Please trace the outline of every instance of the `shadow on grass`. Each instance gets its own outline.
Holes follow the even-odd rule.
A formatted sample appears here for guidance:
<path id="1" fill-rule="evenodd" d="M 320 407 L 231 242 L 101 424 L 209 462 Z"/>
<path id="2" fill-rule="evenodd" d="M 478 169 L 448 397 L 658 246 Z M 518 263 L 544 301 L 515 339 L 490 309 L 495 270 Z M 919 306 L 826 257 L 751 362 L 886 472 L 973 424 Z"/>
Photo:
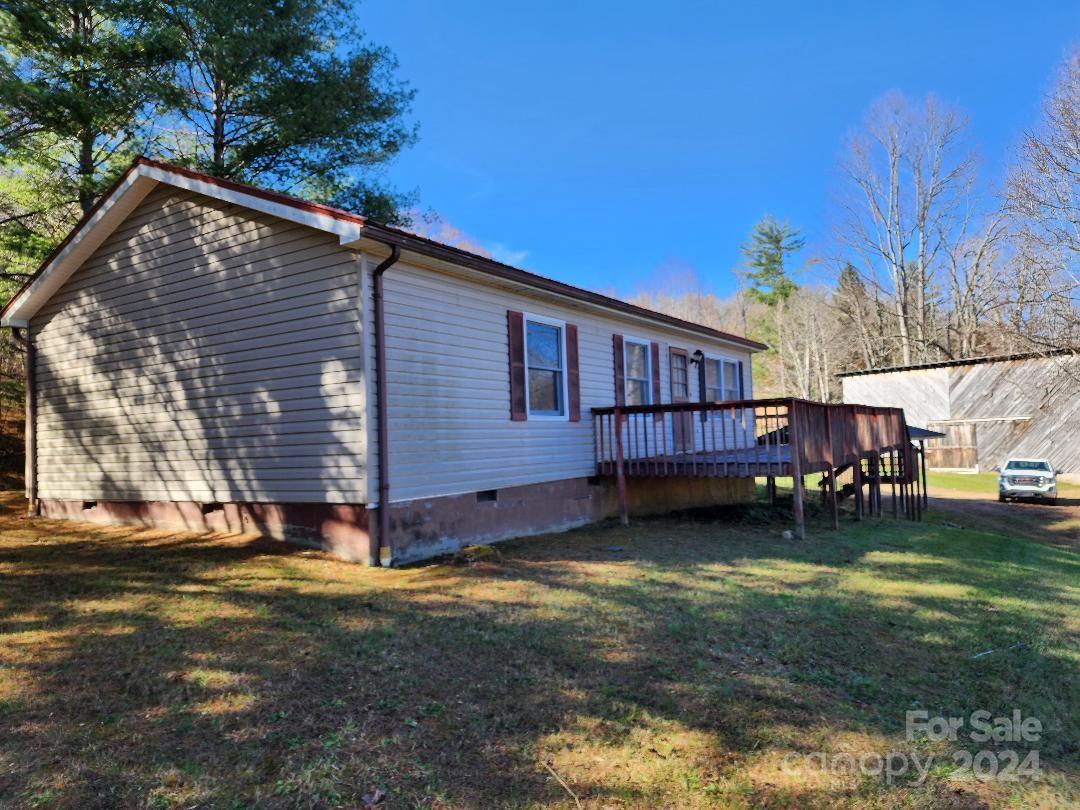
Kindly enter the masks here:
<path id="1" fill-rule="evenodd" d="M 835 534 L 816 524 L 810 542 L 782 541 L 781 525 L 759 510 L 723 510 L 509 543 L 469 564 L 374 572 L 267 541 L 85 527 L 0 516 L 0 630 L 4 638 L 0 688 L 0 798 L 5 804 L 74 807 L 159 806 L 353 806 L 375 785 L 390 791 L 394 804 L 490 807 L 564 803 L 568 796 L 538 762 L 554 761 L 587 802 L 664 806 L 743 802 L 758 804 L 852 801 L 851 788 L 777 784 L 751 776 L 757 763 L 788 751 L 826 750 L 839 738 L 902 741 L 905 710 L 964 716 L 977 709 L 1039 716 L 1047 730 L 1040 747 L 1044 765 L 1074 771 L 1078 763 L 1077 558 L 1058 548 L 928 525 L 872 520 Z M 937 781 L 924 788 L 928 804 L 979 802 Z M 881 784 L 854 803 L 878 804 L 896 789 Z"/>

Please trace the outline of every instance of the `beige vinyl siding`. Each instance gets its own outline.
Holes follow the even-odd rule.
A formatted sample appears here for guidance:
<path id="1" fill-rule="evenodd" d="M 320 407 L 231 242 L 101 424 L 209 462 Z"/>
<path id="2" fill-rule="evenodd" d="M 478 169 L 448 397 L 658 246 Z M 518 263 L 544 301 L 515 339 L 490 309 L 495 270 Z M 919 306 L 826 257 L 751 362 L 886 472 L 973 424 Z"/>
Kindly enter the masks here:
<path id="1" fill-rule="evenodd" d="M 72 499 L 317 502 L 362 503 L 366 494 L 363 359 L 359 303 L 359 261 L 331 235 L 164 185 L 150 194 L 31 321 L 31 329 L 38 348 L 38 481 L 40 497 Z"/>
<path id="2" fill-rule="evenodd" d="M 595 473 L 593 428 L 590 408 L 614 405 L 613 332 L 660 343 L 661 401 L 670 402 L 668 345 L 743 360 L 746 397 L 751 396 L 749 353 L 739 347 L 572 306 L 419 267 L 401 261 L 385 274 L 391 501 L 399 501 L 587 476 Z M 510 420 L 507 315 L 509 308 L 578 325 L 582 422 L 536 419 L 517 423 Z M 691 401 L 698 397 L 696 371 L 691 366 Z"/>

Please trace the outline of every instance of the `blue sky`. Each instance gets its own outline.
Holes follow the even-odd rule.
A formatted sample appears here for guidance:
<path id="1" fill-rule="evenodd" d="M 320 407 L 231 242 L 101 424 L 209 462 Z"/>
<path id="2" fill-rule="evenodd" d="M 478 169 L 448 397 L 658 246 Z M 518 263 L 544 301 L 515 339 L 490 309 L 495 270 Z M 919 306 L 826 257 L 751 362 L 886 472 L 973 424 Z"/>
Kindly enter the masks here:
<path id="1" fill-rule="evenodd" d="M 626 294 L 657 284 L 670 267 L 692 267 L 706 285 L 722 294 L 732 291 L 741 241 L 766 211 L 804 228 L 810 250 L 826 250 L 837 159 L 845 139 L 877 96 L 894 89 L 917 98 L 930 91 L 967 111 L 988 182 L 1000 178 L 1010 150 L 1023 128 L 1033 123 L 1056 65 L 1071 44 L 1080 44 L 1080 2 L 790 3 L 517 2 L 366 0 L 357 10 L 371 41 L 389 46 L 400 59 L 400 74 L 418 91 L 414 109 L 421 141 L 393 164 L 386 177 L 398 188 L 418 190 L 421 203 L 506 261 L 587 288 Z"/>

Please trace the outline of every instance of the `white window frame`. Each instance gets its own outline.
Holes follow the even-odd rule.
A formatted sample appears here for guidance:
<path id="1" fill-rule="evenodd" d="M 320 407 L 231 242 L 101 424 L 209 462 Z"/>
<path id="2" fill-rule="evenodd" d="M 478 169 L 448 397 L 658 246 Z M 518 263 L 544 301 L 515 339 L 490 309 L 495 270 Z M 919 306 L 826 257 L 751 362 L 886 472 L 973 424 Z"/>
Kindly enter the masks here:
<path id="1" fill-rule="evenodd" d="M 667 355 L 668 361 L 668 394 L 673 404 L 675 396 L 674 390 L 675 380 L 674 374 L 675 366 L 672 359 L 677 356 L 682 358 L 683 362 L 683 371 L 685 375 L 685 394 L 682 398 L 687 402 L 692 402 L 692 387 L 691 389 L 692 370 L 691 355 L 689 351 L 681 349 L 677 353 L 672 351 L 672 347 L 669 346 Z"/>
<path id="2" fill-rule="evenodd" d="M 523 316 L 523 337 L 525 368 L 525 392 L 526 416 L 528 421 L 569 421 L 568 384 L 568 363 L 566 351 L 566 322 L 546 316 L 538 315 L 525 312 Z M 561 397 L 561 414 L 533 413 L 531 408 L 528 337 L 528 325 L 530 321 L 559 328 L 561 345 L 560 350 L 562 364 Z"/>
<path id="3" fill-rule="evenodd" d="M 627 353 L 628 344 L 641 345 L 645 348 L 646 368 L 646 400 L 645 405 L 653 405 L 653 396 L 652 383 L 653 377 L 651 341 L 647 339 L 633 336 L 623 335 L 623 381 L 624 385 L 623 402 L 628 403 L 629 383 L 631 379 L 629 372 L 629 365 Z"/>
<path id="4" fill-rule="evenodd" d="M 723 393 L 729 390 L 734 390 L 735 396 L 733 400 L 725 398 L 718 401 L 736 401 L 740 399 L 738 391 L 742 388 L 741 381 L 738 379 L 740 358 L 734 356 L 722 354 L 714 354 L 702 352 L 705 361 L 719 361 L 720 391 Z M 726 362 L 733 364 L 736 377 L 734 386 L 727 386 L 724 377 L 724 363 Z M 707 386 L 707 371 L 702 377 L 702 384 Z M 710 399 L 706 401 L 717 401 Z"/>

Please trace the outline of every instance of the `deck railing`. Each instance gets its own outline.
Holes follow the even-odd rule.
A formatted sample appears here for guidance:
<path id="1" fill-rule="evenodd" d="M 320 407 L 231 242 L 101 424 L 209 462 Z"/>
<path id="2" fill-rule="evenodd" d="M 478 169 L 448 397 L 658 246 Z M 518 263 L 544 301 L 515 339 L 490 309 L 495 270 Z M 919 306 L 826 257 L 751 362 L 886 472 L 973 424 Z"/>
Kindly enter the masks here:
<path id="1" fill-rule="evenodd" d="M 790 475 L 794 466 L 803 474 L 831 469 L 904 445 L 908 435 L 903 409 L 844 404 L 828 404 L 796 399 L 772 399 L 719 402 L 604 407 L 592 409 L 598 474 L 614 475 L 621 454 L 625 474 L 651 476 L 680 475 L 701 476 Z"/>
<path id="2" fill-rule="evenodd" d="M 592 409 L 597 473 L 602 476 L 614 476 L 619 480 L 620 502 L 625 517 L 624 477 L 763 477 L 792 476 L 795 481 L 796 521 L 802 530 L 802 477 L 810 473 L 825 472 L 834 491 L 836 470 L 850 466 L 861 489 L 864 476 L 879 486 L 883 479 L 902 486 L 910 484 L 916 470 L 903 409 L 846 404 L 828 404 L 790 398 L 609 407 Z"/>

